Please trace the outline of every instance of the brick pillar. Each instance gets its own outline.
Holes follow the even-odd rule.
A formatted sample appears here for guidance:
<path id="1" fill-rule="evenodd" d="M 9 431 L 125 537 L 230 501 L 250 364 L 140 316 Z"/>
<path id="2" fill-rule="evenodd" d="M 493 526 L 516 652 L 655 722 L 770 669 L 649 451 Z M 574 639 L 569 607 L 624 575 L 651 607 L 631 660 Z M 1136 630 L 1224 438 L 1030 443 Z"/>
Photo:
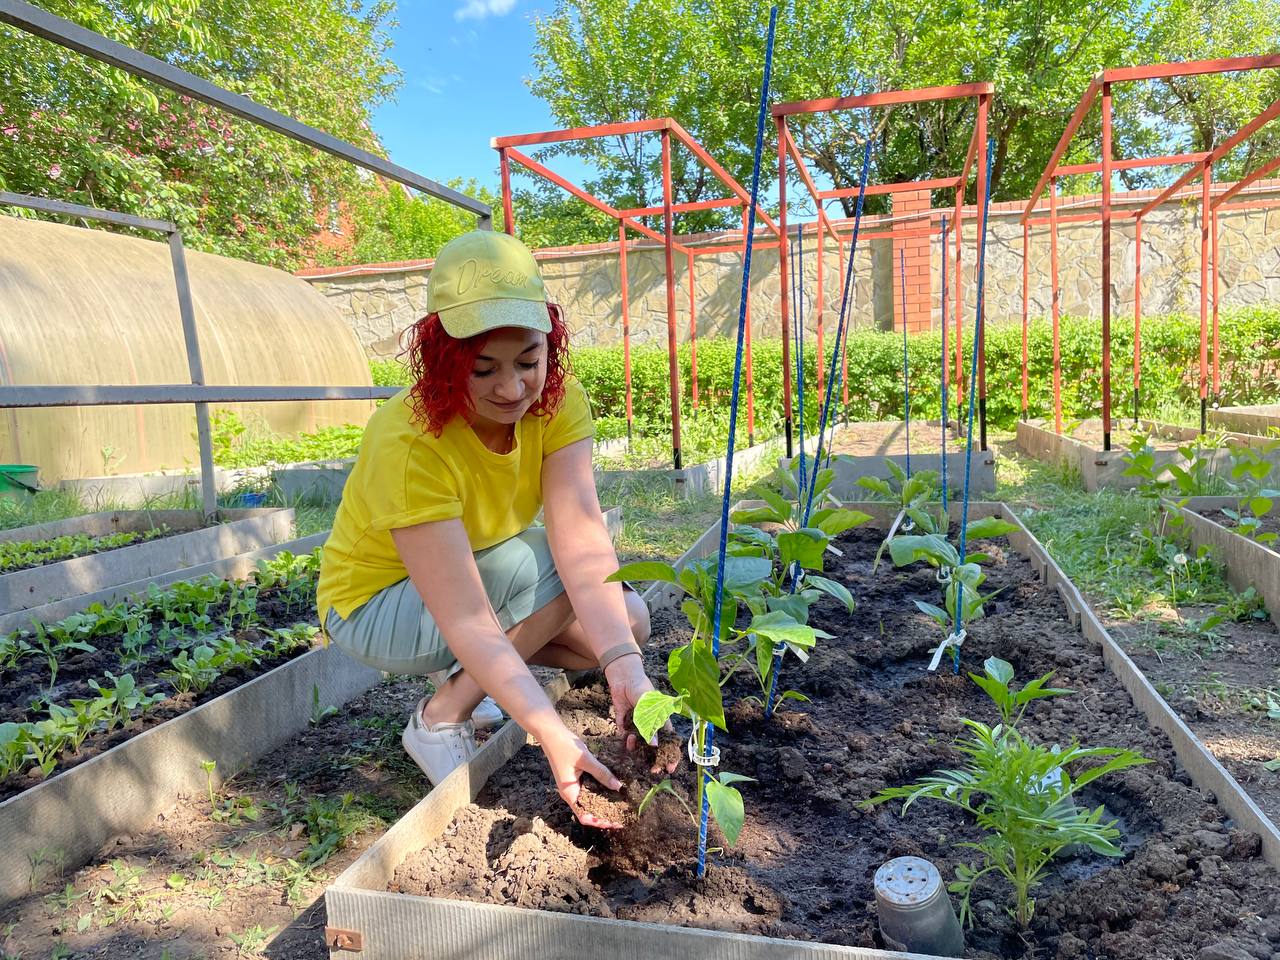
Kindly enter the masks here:
<path id="1" fill-rule="evenodd" d="M 894 238 L 892 272 L 893 278 L 894 328 L 901 331 L 904 312 L 902 302 L 902 280 L 899 275 L 899 264 L 905 262 L 906 310 L 907 331 L 912 332 L 929 330 L 932 323 L 931 286 L 931 250 L 930 237 Z M 892 214 L 895 218 L 920 213 L 930 208 L 930 192 L 926 190 L 894 194 Z M 893 233 L 919 230 L 927 226 L 928 220 L 922 217 L 893 224 Z"/>

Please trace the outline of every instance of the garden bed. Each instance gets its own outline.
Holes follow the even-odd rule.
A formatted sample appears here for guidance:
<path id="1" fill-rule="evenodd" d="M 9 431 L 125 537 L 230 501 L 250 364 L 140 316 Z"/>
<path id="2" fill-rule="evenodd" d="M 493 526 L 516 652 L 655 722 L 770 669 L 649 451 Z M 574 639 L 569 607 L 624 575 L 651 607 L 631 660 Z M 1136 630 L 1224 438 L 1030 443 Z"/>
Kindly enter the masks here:
<path id="1" fill-rule="evenodd" d="M 1236 533 L 1212 518 L 1223 506 L 1235 510 L 1236 498 L 1190 497 L 1185 507 L 1165 502 L 1166 513 L 1185 522 L 1178 535 L 1188 544 L 1187 553 L 1192 558 L 1201 547 L 1208 549 L 1231 587 L 1241 595 L 1252 588 L 1258 600 L 1252 609 L 1242 607 L 1237 616 L 1223 616 L 1224 606 L 1216 603 L 1183 603 L 1174 618 L 1149 615 L 1132 622 L 1112 621 L 1108 628 L 1131 649 L 1132 656 L 1155 686 L 1211 752 L 1223 764 L 1273 822 L 1280 825 L 1280 771 L 1267 768 L 1267 764 L 1280 760 L 1280 718 L 1269 717 L 1269 701 L 1280 706 L 1280 633 L 1273 618 L 1280 613 L 1280 553 Z"/>
<path id="2" fill-rule="evenodd" d="M 857 499 L 866 493 L 855 485 L 860 477 L 890 478 L 891 472 L 884 461 L 891 460 L 905 470 L 907 462 L 906 424 L 901 421 L 859 422 L 843 424 L 836 428 L 833 452 L 842 458 L 831 462 L 837 476 L 831 492 L 841 499 Z M 936 421 L 920 421 L 912 423 L 910 463 L 913 471 L 931 470 L 942 473 L 940 424 Z M 996 456 L 993 450 L 982 451 L 975 448 L 970 459 L 970 490 L 976 493 L 993 492 L 996 488 Z M 958 490 L 963 486 L 966 456 L 963 437 L 957 437 L 953 428 L 947 438 L 947 481 L 949 489 Z"/>
<path id="3" fill-rule="evenodd" d="M 1080 473 L 1086 490 L 1092 493 L 1101 487 L 1128 489 L 1141 485 L 1142 479 L 1124 475 L 1126 450 L 1133 437 L 1142 437 L 1154 453 L 1156 469 L 1168 476 L 1166 468 L 1171 464 L 1184 465 L 1186 460 L 1178 450 L 1184 446 L 1199 447 L 1198 456 L 1205 461 L 1209 473 L 1225 477 L 1231 472 L 1233 447 L 1246 446 L 1254 448 L 1260 459 L 1280 467 L 1280 450 L 1273 440 L 1244 433 L 1214 433 L 1209 439 L 1201 440 L 1198 429 L 1144 420 L 1135 430 L 1130 421 L 1113 420 L 1112 449 L 1104 452 L 1101 419 L 1084 420 L 1058 435 L 1047 421 L 1019 421 L 1017 425 L 1017 449 L 1041 461 L 1062 464 Z"/>
<path id="4" fill-rule="evenodd" d="M 62 956 L 79 960 L 115 958 L 237 960 L 263 952 L 274 960 L 328 960 L 323 940 L 325 883 L 350 864 L 393 822 L 423 796 L 430 786 L 399 744 L 402 729 L 425 685 L 421 679 L 387 678 L 342 706 L 331 699 L 322 702 L 339 708 L 317 725 L 305 723 L 278 746 L 228 783 L 215 779 L 216 810 L 239 812 L 217 816 L 197 760 L 198 782 L 141 824 L 115 834 L 83 868 L 60 861 L 52 850 L 16 871 L 29 891 L 0 913 L 0 956 L 31 958 Z"/>
<path id="5" fill-rule="evenodd" d="M 862 528 L 840 539 L 844 556 L 828 566 L 859 601 L 852 616 L 829 606 L 815 608 L 814 623 L 834 634 L 803 664 L 787 657 L 783 681 L 814 698 L 810 704 L 783 707 L 772 723 L 741 697 L 755 691 L 737 677 L 729 683 L 730 735 L 717 738 L 727 769 L 757 778 L 744 786 L 747 825 L 732 852 L 711 858 L 707 880 L 692 880 L 693 832 L 676 802 L 664 797 L 617 836 L 579 828 L 550 786 L 539 753 L 512 732 L 447 781 L 344 874 L 327 893 L 330 926 L 361 937 L 365 958 L 398 957 L 407 944 L 434 957 L 515 957 L 582 950 L 653 957 L 874 957 L 883 945 L 876 928 L 871 875 L 888 858 L 912 853 L 935 861 L 948 881 L 970 856 L 955 844 L 978 837 L 970 821 L 924 801 L 901 820 L 895 809 L 862 807 L 873 793 L 957 762 L 952 745 L 964 716 L 992 721 L 991 703 L 965 678 L 923 671 L 938 631 L 910 601 L 937 596 L 937 586 L 928 568 L 870 570 L 881 534 Z M 988 586 L 1003 589 L 985 619 L 973 623 L 963 654 L 970 670 L 991 654 L 1011 660 L 1022 682 L 1055 669 L 1054 683 L 1076 689 L 1075 695 L 1039 705 L 1022 724 L 1036 741 L 1132 746 L 1155 762 L 1098 782 L 1086 799 L 1121 819 L 1127 853 L 1119 862 L 1087 854 L 1061 859 L 1039 892 L 1031 932 L 1021 934 L 1004 910 L 1008 890 L 995 883 L 978 889 L 967 957 L 1138 957 L 1263 956 L 1279 950 L 1280 837 L 1147 686 L 1033 539 L 1020 530 L 1013 535 L 1032 558 L 993 544 Z M 559 703 L 567 720 L 604 749 L 609 730 L 599 682 L 589 680 Z M 656 677 L 670 647 L 688 641 L 687 625 L 660 613 L 647 660 Z M 636 765 L 626 794 L 634 803 L 651 777 Z"/>
<path id="6" fill-rule="evenodd" d="M 74 541 L 89 549 L 89 553 L 51 561 L 0 575 L 0 630 L 11 630 L 49 612 L 39 609 L 84 595 L 96 595 L 122 584 L 151 581 L 168 573 L 286 541 L 294 535 L 294 510 L 270 508 L 220 511 L 220 523 L 208 527 L 202 512 L 195 510 L 133 511 L 102 512 L 61 521 L 4 531 L 3 542 L 16 557 L 24 553 L 39 559 L 41 546 L 63 541 L 71 548 Z M 28 550 L 19 549 L 18 544 L 31 544 Z"/>
<path id="7" fill-rule="evenodd" d="M 218 777 L 229 776 L 307 724 L 314 692 L 339 705 L 377 680 L 378 673 L 350 662 L 335 649 L 313 650 L 315 559 L 288 552 L 285 548 L 312 549 L 320 538 L 306 538 L 238 558 L 243 584 L 211 579 L 154 591 L 137 604 L 120 604 L 6 638 L 7 665 L 0 677 L 0 731 L 19 752 L 8 760 L 18 767 L 0 779 L 0 901 L 25 893 L 24 865 L 33 857 L 56 855 L 60 862 L 76 867 L 112 836 L 135 830 L 180 794 L 201 788 L 206 776 L 199 764 L 210 759 L 218 763 Z M 165 696 L 155 703 L 124 699 L 128 693 Z M 278 554 L 267 568 L 254 567 Z"/>
<path id="8" fill-rule="evenodd" d="M 1268 436 L 1280 429 L 1280 404 L 1264 404 L 1262 405 L 1231 406 L 1208 410 L 1208 422 L 1216 428 L 1261 436 Z"/>

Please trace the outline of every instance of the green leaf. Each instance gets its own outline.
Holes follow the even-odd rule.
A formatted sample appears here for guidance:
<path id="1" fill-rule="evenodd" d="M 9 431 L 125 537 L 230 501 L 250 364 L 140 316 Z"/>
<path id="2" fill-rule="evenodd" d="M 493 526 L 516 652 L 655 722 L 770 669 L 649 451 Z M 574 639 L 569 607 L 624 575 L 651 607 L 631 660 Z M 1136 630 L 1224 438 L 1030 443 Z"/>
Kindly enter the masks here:
<path id="1" fill-rule="evenodd" d="M 730 518 L 733 523 L 748 525 L 762 523 L 774 523 L 781 524 L 785 522 L 784 518 L 778 515 L 777 511 L 769 507 L 754 507 L 732 512 Z"/>
<path id="2" fill-rule="evenodd" d="M 730 538 L 764 548 L 767 554 L 771 554 L 774 546 L 774 538 L 767 533 L 753 526 L 736 526 L 731 531 Z"/>
<path id="3" fill-rule="evenodd" d="M 895 566 L 906 566 L 921 560 L 926 560 L 935 566 L 959 567 L 960 563 L 959 555 L 955 548 L 941 534 L 895 536 L 889 543 L 889 551 Z"/>
<path id="4" fill-rule="evenodd" d="M 1249 510 L 1257 517 L 1263 517 L 1270 513 L 1273 506 L 1273 499 L 1263 496 L 1255 496 L 1249 500 Z"/>
<path id="5" fill-rule="evenodd" d="M 805 651 L 815 646 L 817 638 L 831 638 L 830 634 L 807 625 L 799 623 L 782 611 L 773 611 L 762 616 L 754 617 L 748 629 L 750 633 L 766 637 L 775 643 L 785 643 L 796 653 L 803 656 Z"/>
<path id="6" fill-rule="evenodd" d="M 946 611 L 934 605 L 917 599 L 913 601 L 919 610 L 920 610 L 942 626 L 947 627 L 951 622 L 951 617 Z"/>
<path id="7" fill-rule="evenodd" d="M 755 642 L 755 654 L 757 673 L 762 685 L 766 683 L 771 674 L 775 648 L 773 641 L 765 636 L 757 635 Z"/>
<path id="8" fill-rule="evenodd" d="M 687 708 L 703 720 L 711 723 L 722 730 L 726 728 L 718 663 L 711 651 L 709 643 L 700 639 L 671 651 L 668 660 L 668 676 L 673 687 L 682 695 Z"/>
<path id="9" fill-rule="evenodd" d="M 843 508 L 828 508 L 814 513 L 811 518 L 811 525 L 821 531 L 829 537 L 834 538 L 850 529 L 865 523 L 872 519 L 870 515 L 860 511 Z"/>
<path id="10" fill-rule="evenodd" d="M 647 742 L 652 741 L 658 730 L 664 726 L 672 715 L 682 712 L 683 704 L 681 698 L 662 693 L 651 689 L 641 696 L 633 711 L 633 723 L 643 739 Z"/>
<path id="11" fill-rule="evenodd" d="M 727 842 L 731 847 L 736 843 L 744 824 L 745 814 L 743 799 L 738 789 L 713 779 L 706 782 L 705 789 L 711 811 Z"/>
<path id="12" fill-rule="evenodd" d="M 822 571 L 824 556 L 828 540 L 822 532 L 808 528 L 803 529 L 778 535 L 777 541 L 781 563 L 784 570 L 789 570 L 792 563 L 798 563 L 803 569 Z"/>
<path id="13" fill-rule="evenodd" d="M 854 610 L 855 602 L 851 592 L 841 583 L 818 575 L 809 573 L 804 576 L 803 581 L 806 587 L 811 587 L 826 593 L 842 603 L 850 613 Z"/>
<path id="14" fill-rule="evenodd" d="M 856 485 L 873 493 L 882 496 L 887 499 L 896 499 L 893 491 L 888 482 L 881 478 L 869 476 L 860 477 L 855 480 Z"/>
<path id="15" fill-rule="evenodd" d="M 788 699 L 792 699 L 803 702 L 810 702 L 810 698 L 800 692 L 793 689 L 789 689 L 782 694 L 780 699 L 784 700 Z"/>
<path id="16" fill-rule="evenodd" d="M 777 522 L 782 523 L 788 523 L 792 517 L 793 506 L 791 502 L 767 487 L 763 487 L 758 490 L 760 495 L 773 509 L 780 518 Z"/>
<path id="17" fill-rule="evenodd" d="M 809 602 L 801 595 L 788 594 L 780 596 L 767 598 L 766 609 L 760 613 L 777 610 L 786 614 L 798 623 L 807 623 L 809 611 Z"/>
<path id="18" fill-rule="evenodd" d="M 724 585 L 727 590 L 740 590 L 758 583 L 768 578 L 772 570 L 772 564 L 768 559 L 759 557 L 726 557 Z"/>
<path id="19" fill-rule="evenodd" d="M 619 570 L 607 577 L 605 582 L 640 581 L 659 581 L 678 585 L 677 573 L 671 565 L 657 561 L 641 561 L 624 565 Z"/>
<path id="20" fill-rule="evenodd" d="M 1009 521 L 996 517 L 986 517 L 971 521 L 966 528 L 966 538 L 970 540 L 989 539 L 1008 535 L 1018 529 L 1017 525 Z"/>
<path id="21" fill-rule="evenodd" d="M 993 656 L 984 661 L 984 670 L 987 675 L 1003 685 L 1007 686 L 1014 680 L 1015 672 L 1011 664 L 1002 659 Z"/>

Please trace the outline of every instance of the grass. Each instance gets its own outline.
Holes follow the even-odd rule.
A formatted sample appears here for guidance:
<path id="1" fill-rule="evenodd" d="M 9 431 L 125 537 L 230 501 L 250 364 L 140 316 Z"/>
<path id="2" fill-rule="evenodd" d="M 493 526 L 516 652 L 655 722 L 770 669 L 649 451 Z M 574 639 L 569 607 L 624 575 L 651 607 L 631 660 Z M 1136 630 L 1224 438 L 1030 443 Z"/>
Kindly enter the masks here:
<path id="1" fill-rule="evenodd" d="M 621 507 L 623 512 L 623 529 L 617 541 L 618 558 L 623 562 L 649 559 L 673 560 L 681 554 L 720 517 L 722 498 L 721 492 L 709 492 L 692 499 L 677 498 L 671 491 L 670 484 L 666 480 L 645 478 L 620 482 L 600 491 L 602 508 Z M 734 498 L 748 497 L 753 486 L 770 475 L 775 468 L 763 465 L 755 470 L 735 475 L 733 489 Z"/>

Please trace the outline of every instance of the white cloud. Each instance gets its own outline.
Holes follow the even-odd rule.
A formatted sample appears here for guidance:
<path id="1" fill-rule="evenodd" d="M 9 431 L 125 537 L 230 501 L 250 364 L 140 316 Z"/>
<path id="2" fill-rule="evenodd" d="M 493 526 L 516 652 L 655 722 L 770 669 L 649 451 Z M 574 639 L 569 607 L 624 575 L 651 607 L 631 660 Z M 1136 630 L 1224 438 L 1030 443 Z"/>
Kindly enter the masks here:
<path id="1" fill-rule="evenodd" d="M 454 13 L 455 19 L 460 21 L 468 19 L 483 19 L 490 16 L 504 16 L 514 8 L 516 0 L 468 0 L 463 6 L 456 9 Z"/>

